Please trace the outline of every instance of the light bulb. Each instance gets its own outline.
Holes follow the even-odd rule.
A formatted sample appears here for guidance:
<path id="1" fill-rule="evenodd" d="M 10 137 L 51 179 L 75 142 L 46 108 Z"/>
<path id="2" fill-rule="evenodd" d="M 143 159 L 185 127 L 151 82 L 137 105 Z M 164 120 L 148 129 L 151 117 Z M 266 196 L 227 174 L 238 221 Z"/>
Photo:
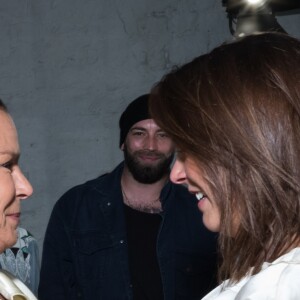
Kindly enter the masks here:
<path id="1" fill-rule="evenodd" d="M 256 6 L 260 6 L 264 4 L 265 4 L 266 0 L 247 0 L 247 2 L 249 5 Z"/>

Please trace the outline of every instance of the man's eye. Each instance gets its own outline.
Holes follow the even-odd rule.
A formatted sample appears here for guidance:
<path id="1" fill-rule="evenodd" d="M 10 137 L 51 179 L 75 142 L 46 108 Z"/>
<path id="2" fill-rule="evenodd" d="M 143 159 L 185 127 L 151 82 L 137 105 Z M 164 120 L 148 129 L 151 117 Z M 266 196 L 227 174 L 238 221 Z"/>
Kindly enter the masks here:
<path id="1" fill-rule="evenodd" d="M 136 131 L 138 132 L 133 132 L 133 135 L 138 136 L 140 136 L 144 134 L 143 132 L 140 132 Z"/>

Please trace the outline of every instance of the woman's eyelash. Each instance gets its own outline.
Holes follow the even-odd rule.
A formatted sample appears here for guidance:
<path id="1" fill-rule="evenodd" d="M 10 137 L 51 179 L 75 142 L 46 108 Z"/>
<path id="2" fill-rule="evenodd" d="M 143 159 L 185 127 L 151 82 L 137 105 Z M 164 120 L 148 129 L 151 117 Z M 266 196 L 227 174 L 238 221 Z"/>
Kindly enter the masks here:
<path id="1" fill-rule="evenodd" d="M 14 163 L 12 161 L 8 161 L 10 162 L 7 162 L 1 165 L 1 167 L 3 167 L 10 170 L 12 169 Z"/>

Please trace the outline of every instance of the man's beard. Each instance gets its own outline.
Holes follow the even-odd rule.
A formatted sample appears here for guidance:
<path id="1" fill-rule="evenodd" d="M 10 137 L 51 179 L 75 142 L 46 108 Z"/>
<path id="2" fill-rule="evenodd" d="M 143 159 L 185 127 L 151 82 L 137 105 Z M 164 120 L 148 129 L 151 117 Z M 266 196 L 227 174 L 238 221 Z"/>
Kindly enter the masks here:
<path id="1" fill-rule="evenodd" d="M 124 160 L 126 165 L 136 181 L 145 184 L 151 184 L 156 182 L 160 180 L 165 176 L 169 174 L 170 170 L 170 166 L 173 160 L 174 154 L 172 154 L 168 157 L 165 155 L 157 151 L 147 150 L 140 150 L 133 153 L 129 153 L 125 144 L 124 145 Z M 141 163 L 137 156 L 142 155 L 152 156 L 158 158 L 159 162 L 151 164 Z"/>

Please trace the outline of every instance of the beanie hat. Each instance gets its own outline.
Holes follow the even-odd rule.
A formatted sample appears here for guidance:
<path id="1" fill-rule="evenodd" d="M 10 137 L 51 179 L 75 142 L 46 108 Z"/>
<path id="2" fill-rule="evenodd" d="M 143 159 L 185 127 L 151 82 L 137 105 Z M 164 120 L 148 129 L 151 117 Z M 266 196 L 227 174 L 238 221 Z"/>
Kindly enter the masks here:
<path id="1" fill-rule="evenodd" d="M 129 131 L 132 126 L 136 123 L 143 120 L 149 119 L 151 118 L 149 114 L 148 107 L 148 102 L 149 94 L 144 94 L 131 102 L 122 114 L 119 121 L 120 133 L 120 137 L 119 146 L 121 147 L 124 142 Z"/>

